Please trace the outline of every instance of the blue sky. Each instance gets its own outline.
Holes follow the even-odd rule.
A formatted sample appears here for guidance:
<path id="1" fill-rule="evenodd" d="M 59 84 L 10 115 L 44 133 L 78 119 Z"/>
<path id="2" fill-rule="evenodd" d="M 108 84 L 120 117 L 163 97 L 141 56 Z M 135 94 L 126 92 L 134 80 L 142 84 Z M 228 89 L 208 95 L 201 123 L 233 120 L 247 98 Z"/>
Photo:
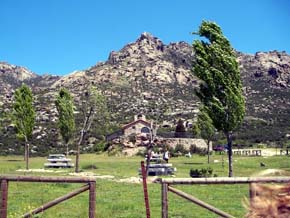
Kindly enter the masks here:
<path id="1" fill-rule="evenodd" d="M 136 0 L 0 0 L 0 61 L 4 61 L 9 63 L 26 67 L 38 74 L 47 73 L 57 75 L 64 75 L 76 70 L 86 69 L 100 61 L 106 61 L 111 50 L 119 51 L 125 44 L 135 41 L 143 31 L 149 32 L 167 44 L 171 42 L 185 41 L 191 44 L 195 37 L 189 33 L 197 30 L 202 20 L 210 20 L 218 23 L 234 48 L 245 53 L 254 53 L 258 51 L 268 51 L 272 50 L 285 51 L 290 55 L 290 1 L 286 0 L 150 0 L 143 1 Z"/>

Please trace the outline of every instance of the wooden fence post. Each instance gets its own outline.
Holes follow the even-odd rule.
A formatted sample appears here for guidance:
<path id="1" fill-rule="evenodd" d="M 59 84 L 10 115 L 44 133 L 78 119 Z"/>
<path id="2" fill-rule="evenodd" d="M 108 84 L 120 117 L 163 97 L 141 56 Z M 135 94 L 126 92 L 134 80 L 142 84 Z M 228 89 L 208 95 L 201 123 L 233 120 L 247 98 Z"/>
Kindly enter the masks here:
<path id="1" fill-rule="evenodd" d="M 253 199 L 256 195 L 256 192 L 254 188 L 254 183 L 250 182 L 252 183 L 249 183 L 249 201 L 250 205 L 252 205 Z"/>
<path id="2" fill-rule="evenodd" d="M 0 204 L 1 202 L 0 213 L 0 218 L 7 218 L 7 208 L 8 204 L 7 206 L 8 194 L 8 181 L 7 179 L 3 179 L 2 181 L 1 179 L 1 197 L 0 201 L 1 200 Z"/>
<path id="3" fill-rule="evenodd" d="M 150 218 L 151 214 L 150 216 L 150 207 L 148 194 L 147 183 L 147 173 L 144 165 L 144 161 L 141 161 L 141 169 L 143 184 L 144 199 L 145 203 L 146 213 L 146 218 Z"/>
<path id="4" fill-rule="evenodd" d="M 90 182 L 89 185 L 90 189 L 89 187 L 89 218 L 95 218 L 96 202 L 96 182 Z"/>
<path id="5" fill-rule="evenodd" d="M 161 193 L 162 197 L 162 216 L 160 217 L 164 218 L 168 218 L 168 185 L 167 183 L 163 183 L 162 181 L 161 187 L 162 195 Z"/>

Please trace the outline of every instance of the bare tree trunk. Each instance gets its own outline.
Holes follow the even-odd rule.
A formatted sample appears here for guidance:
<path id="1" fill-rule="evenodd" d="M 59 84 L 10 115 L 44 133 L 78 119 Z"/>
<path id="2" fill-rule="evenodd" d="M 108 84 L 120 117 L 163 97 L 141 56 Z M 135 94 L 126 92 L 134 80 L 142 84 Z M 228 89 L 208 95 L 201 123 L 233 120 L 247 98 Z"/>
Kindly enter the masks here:
<path id="1" fill-rule="evenodd" d="M 24 159 L 22 160 L 26 161 L 26 152 L 27 154 L 26 149 L 26 143 L 24 141 Z"/>
<path id="2" fill-rule="evenodd" d="M 25 156 L 26 170 L 30 169 L 29 168 L 29 144 L 26 136 L 25 138 Z"/>
<path id="3" fill-rule="evenodd" d="M 151 157 L 153 150 L 153 142 L 155 138 L 154 127 L 153 129 L 153 124 L 152 121 L 150 127 L 149 144 L 147 146 L 147 153 L 146 168 L 146 177 L 150 176 L 149 175 L 149 170 Z"/>
<path id="4" fill-rule="evenodd" d="M 78 173 L 79 171 L 79 165 L 80 151 L 80 147 L 82 144 L 85 133 L 85 131 L 83 130 L 81 130 L 81 135 L 78 143 L 77 144 L 77 150 L 76 157 L 75 172 Z"/>
<path id="5" fill-rule="evenodd" d="M 66 143 L 66 157 L 68 157 L 69 153 L 68 143 Z"/>
<path id="6" fill-rule="evenodd" d="M 27 161 L 28 157 L 27 152 L 28 154 L 27 149 L 28 151 L 27 147 L 27 143 L 25 141 L 25 147 L 24 145 L 25 151 L 24 157 L 25 165 L 26 170 L 27 168 Z"/>
<path id="7" fill-rule="evenodd" d="M 149 144 L 147 146 L 147 152 L 146 167 L 146 177 L 148 177 L 149 173 L 150 161 L 152 153 L 152 143 L 150 138 Z"/>
<path id="8" fill-rule="evenodd" d="M 80 150 L 80 146 L 81 145 L 77 144 L 77 148 L 76 159 L 75 168 L 75 172 L 78 173 L 79 171 L 79 162 Z"/>
<path id="9" fill-rule="evenodd" d="M 209 150 L 210 146 L 210 142 L 208 139 L 207 144 L 207 151 L 208 161 L 208 165 L 210 162 L 210 151 Z"/>
<path id="10" fill-rule="evenodd" d="M 28 142 L 27 145 L 27 153 L 26 166 L 27 171 L 29 168 L 29 154 L 30 146 Z"/>
<path id="11" fill-rule="evenodd" d="M 233 177 L 233 168 L 232 153 L 232 133 L 230 132 L 225 132 L 226 138 L 227 138 L 228 148 L 228 152 L 229 168 L 229 177 Z"/>

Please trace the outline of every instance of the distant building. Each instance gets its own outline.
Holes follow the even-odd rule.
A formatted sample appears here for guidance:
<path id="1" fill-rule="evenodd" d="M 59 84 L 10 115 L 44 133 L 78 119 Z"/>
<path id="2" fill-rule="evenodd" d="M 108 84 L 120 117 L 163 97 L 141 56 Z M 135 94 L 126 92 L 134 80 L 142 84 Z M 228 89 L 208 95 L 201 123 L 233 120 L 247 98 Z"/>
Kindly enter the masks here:
<path id="1" fill-rule="evenodd" d="M 111 141 L 117 138 L 123 137 L 127 137 L 133 134 L 137 135 L 141 135 L 146 134 L 146 135 L 151 133 L 152 122 L 146 120 L 146 117 L 143 115 L 139 114 L 134 116 L 134 121 L 124 125 L 121 129 L 113 133 L 106 136 L 107 141 Z"/>
<path id="2" fill-rule="evenodd" d="M 147 121 L 144 115 L 135 115 L 134 117 L 134 121 L 131 122 L 127 124 L 122 127 L 123 133 L 124 136 L 126 137 L 132 134 L 136 134 L 136 135 L 144 133 L 145 134 L 150 134 L 151 130 L 151 123 Z"/>

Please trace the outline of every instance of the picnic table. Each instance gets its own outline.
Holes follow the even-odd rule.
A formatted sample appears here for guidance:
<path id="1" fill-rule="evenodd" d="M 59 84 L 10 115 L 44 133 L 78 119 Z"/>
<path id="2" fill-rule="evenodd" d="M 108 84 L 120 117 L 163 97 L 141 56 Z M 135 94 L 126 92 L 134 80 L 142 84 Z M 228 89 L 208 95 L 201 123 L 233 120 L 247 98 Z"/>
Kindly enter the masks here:
<path id="1" fill-rule="evenodd" d="M 177 169 L 173 167 L 171 163 L 164 163 L 164 162 L 161 155 L 152 156 L 150 159 L 150 162 L 148 170 L 148 174 L 149 176 L 166 175 L 173 175 L 177 170 Z M 141 174 L 141 169 L 139 169 L 139 173 Z M 145 158 L 145 163 L 147 159 L 148 158 Z"/>

